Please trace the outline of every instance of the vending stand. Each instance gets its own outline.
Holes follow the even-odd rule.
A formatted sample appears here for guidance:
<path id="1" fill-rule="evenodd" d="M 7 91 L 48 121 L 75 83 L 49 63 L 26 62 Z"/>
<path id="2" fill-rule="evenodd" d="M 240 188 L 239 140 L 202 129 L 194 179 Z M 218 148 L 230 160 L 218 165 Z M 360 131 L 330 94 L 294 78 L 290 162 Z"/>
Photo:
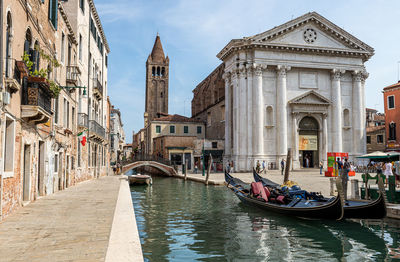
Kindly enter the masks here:
<path id="1" fill-rule="evenodd" d="M 328 177 L 337 177 L 339 174 L 339 170 L 337 170 L 337 165 L 335 165 L 335 163 L 339 157 L 343 164 L 345 158 L 349 159 L 348 158 L 348 153 L 346 152 L 328 152 L 327 155 L 328 168 L 326 172 L 325 170 L 325 176 Z M 355 171 L 351 171 L 347 174 L 350 176 L 354 176 L 355 175 Z"/>

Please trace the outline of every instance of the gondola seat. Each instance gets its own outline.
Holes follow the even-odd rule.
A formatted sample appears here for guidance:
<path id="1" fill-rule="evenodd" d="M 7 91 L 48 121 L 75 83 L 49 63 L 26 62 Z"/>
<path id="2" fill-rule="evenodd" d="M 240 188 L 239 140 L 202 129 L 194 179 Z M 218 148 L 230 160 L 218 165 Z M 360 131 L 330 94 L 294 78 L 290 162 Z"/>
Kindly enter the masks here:
<path id="1" fill-rule="evenodd" d="M 265 200 L 265 202 L 268 202 L 268 198 L 265 190 L 263 184 L 262 186 L 262 182 L 252 182 L 251 185 L 251 191 L 254 197 L 259 198 Z"/>

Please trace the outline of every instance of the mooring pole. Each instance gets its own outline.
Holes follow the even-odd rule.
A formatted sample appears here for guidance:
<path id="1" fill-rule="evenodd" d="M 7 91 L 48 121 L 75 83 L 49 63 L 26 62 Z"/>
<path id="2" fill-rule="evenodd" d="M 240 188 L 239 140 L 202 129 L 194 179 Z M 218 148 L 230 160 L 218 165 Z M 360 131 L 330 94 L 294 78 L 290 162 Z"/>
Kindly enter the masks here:
<path id="1" fill-rule="evenodd" d="M 187 172 L 188 168 L 187 170 L 188 163 L 188 159 L 186 159 L 185 162 L 185 171 L 184 180 L 187 180 Z"/>
<path id="2" fill-rule="evenodd" d="M 289 179 L 289 173 L 291 162 L 291 148 L 288 148 L 286 163 L 285 169 L 284 180 L 283 182 L 286 183 Z"/>
<path id="3" fill-rule="evenodd" d="M 209 177 L 211 171 L 211 167 L 213 162 L 212 156 L 210 153 L 208 164 L 207 173 L 205 183 L 205 185 L 208 185 Z"/>

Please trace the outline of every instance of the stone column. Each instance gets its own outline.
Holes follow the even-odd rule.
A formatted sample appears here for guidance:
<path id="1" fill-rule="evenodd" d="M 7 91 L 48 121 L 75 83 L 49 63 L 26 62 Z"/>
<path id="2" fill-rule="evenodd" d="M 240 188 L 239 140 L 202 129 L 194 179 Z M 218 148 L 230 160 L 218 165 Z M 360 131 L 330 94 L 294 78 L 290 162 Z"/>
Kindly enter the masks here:
<path id="1" fill-rule="evenodd" d="M 332 132 L 332 152 L 342 152 L 342 112 L 341 91 L 341 85 L 340 80 L 341 76 L 344 72 L 337 69 L 333 69 L 331 73 L 332 79 Z"/>
<path id="2" fill-rule="evenodd" d="M 239 141 L 239 147 L 240 165 L 238 170 L 244 170 L 247 165 L 247 133 L 246 135 L 247 129 L 247 110 L 246 83 L 247 85 L 246 76 L 246 68 L 242 67 L 239 74 L 239 88 L 240 92 L 239 101 L 239 109 L 240 113 L 239 118 L 239 138 L 238 143 Z"/>
<path id="3" fill-rule="evenodd" d="M 236 161 L 234 162 L 237 162 L 238 150 L 238 146 L 239 128 L 238 130 L 239 124 L 239 119 L 238 115 L 239 111 L 238 112 L 239 91 L 237 82 L 237 72 L 233 70 L 232 75 L 232 93 L 233 97 L 232 112 L 232 118 L 233 126 L 232 130 L 233 134 L 233 141 L 232 145 L 233 155 L 234 156 Z M 237 166 L 236 168 L 237 163 L 234 163 L 235 167 L 234 167 L 236 171 Z"/>
<path id="4" fill-rule="evenodd" d="M 354 155 L 361 155 L 363 151 L 363 141 L 362 141 L 364 133 L 363 122 L 363 117 L 364 115 L 362 107 L 363 101 L 362 83 L 361 82 L 363 77 L 361 71 L 355 71 L 351 74 L 353 74 L 352 107 L 352 117 L 353 139 L 353 144 L 352 146 Z"/>
<path id="5" fill-rule="evenodd" d="M 299 156 L 299 141 L 298 130 L 298 126 L 297 122 L 298 114 L 299 113 L 296 112 L 292 113 L 292 129 L 293 135 L 292 133 L 293 139 L 293 168 L 296 169 L 300 167 Z"/>
<path id="6" fill-rule="evenodd" d="M 276 121 L 277 131 L 276 135 L 277 141 L 277 156 L 280 158 L 286 155 L 288 147 L 287 146 L 287 106 L 286 83 L 286 72 L 291 68 L 287 66 L 277 65 L 277 81 L 276 100 L 277 98 L 276 105 L 276 114 L 277 116 Z"/>
<path id="7" fill-rule="evenodd" d="M 362 83 L 362 112 L 363 110 L 362 121 L 363 119 L 362 127 L 364 131 L 363 137 L 362 142 L 363 140 L 363 146 L 362 144 L 363 151 L 359 153 L 365 154 L 367 152 L 366 137 L 366 111 L 365 92 L 365 81 L 367 77 L 368 79 L 369 73 L 365 71 L 363 71 L 363 75 L 361 83 Z"/>
<path id="8" fill-rule="evenodd" d="M 253 105 L 252 100 L 253 94 L 252 90 L 253 82 L 253 69 L 250 65 L 247 68 L 247 84 L 246 88 L 247 94 L 247 126 L 247 157 L 250 158 L 253 156 L 253 146 L 252 148 L 253 137 L 252 133 L 253 127 L 252 117 L 253 113 Z M 246 170 L 251 170 L 252 166 L 252 159 L 248 159 L 251 161 L 246 161 L 249 166 L 247 166 Z"/>
<path id="9" fill-rule="evenodd" d="M 230 72 L 225 72 L 227 73 L 224 73 L 223 77 L 225 81 L 225 148 L 224 152 L 225 156 L 229 159 L 231 156 L 231 146 L 232 148 L 231 134 L 232 130 L 231 129 L 231 123 L 232 119 L 231 115 L 232 111 L 231 98 L 232 93 L 231 90 L 231 85 Z"/>
<path id="10" fill-rule="evenodd" d="M 253 108 L 253 139 L 254 147 L 253 151 L 255 157 L 260 157 L 264 155 L 264 139 L 263 135 L 264 117 L 264 113 L 263 90 L 263 81 L 262 72 L 263 68 L 261 65 L 257 65 L 254 72 L 255 76 L 255 80 L 253 84 L 253 96 L 252 100 Z"/>
<path id="11" fill-rule="evenodd" d="M 328 143 L 328 131 L 327 118 L 327 114 L 323 114 L 322 117 L 323 121 L 323 125 L 322 146 L 322 160 L 324 164 L 324 167 L 327 167 L 327 161 Z"/>

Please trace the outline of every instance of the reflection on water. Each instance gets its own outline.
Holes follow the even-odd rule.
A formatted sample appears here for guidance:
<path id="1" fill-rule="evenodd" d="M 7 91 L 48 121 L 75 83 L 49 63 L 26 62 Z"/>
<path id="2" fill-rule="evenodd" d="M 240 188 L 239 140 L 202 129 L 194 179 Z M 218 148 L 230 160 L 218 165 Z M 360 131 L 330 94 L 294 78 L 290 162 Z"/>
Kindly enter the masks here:
<path id="1" fill-rule="evenodd" d="M 132 197 L 144 255 L 146 261 L 374 261 L 393 260 L 400 257 L 400 222 L 387 220 L 383 221 L 326 221 L 306 220 L 288 217 L 266 212 L 245 206 L 225 187 L 204 186 L 203 184 L 171 178 L 153 177 L 153 187 L 139 186 L 131 188 Z"/>

